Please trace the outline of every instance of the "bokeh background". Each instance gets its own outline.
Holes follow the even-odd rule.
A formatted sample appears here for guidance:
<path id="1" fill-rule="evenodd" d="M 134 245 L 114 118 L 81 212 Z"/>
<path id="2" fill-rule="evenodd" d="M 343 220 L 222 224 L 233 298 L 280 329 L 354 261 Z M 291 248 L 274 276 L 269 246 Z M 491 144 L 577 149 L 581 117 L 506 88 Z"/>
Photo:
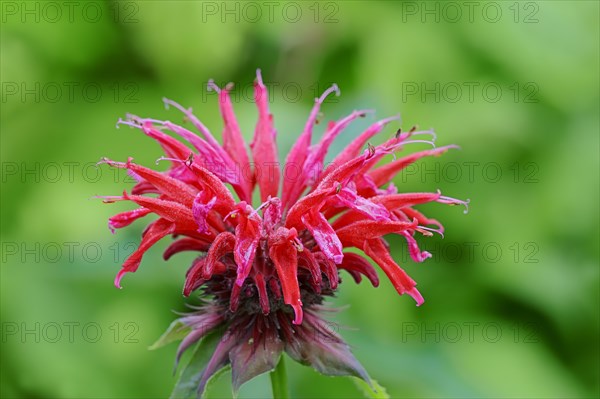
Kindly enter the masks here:
<path id="1" fill-rule="evenodd" d="M 161 149 L 137 131 L 114 126 L 126 112 L 181 122 L 181 115 L 162 106 L 163 95 L 191 107 L 217 136 L 222 129 L 215 94 L 206 92 L 206 81 L 235 82 L 234 105 L 247 139 L 252 135 L 256 112 L 250 98 L 256 68 L 261 68 L 270 90 L 282 157 L 286 154 L 303 125 L 315 96 L 335 81 L 343 95 L 325 102 L 323 120 L 337 119 L 358 108 L 374 108 L 377 113 L 355 124 L 336 142 L 334 153 L 376 118 L 400 113 L 403 120 L 384 131 L 381 141 L 401 127 L 435 128 L 440 145 L 457 143 L 463 149 L 420 163 L 395 180 L 402 191 L 442 190 L 446 195 L 471 199 L 470 213 L 440 205 L 423 208 L 447 226 L 446 238 L 422 238 L 419 243 L 435 255 L 422 265 L 409 261 L 402 240 L 390 238 L 395 257 L 418 283 L 427 303 L 418 309 L 409 297 L 398 297 L 387 280 L 376 290 L 364 282 L 356 286 L 347 275 L 332 306 L 350 306 L 331 316 L 332 328 L 341 330 L 360 361 L 393 397 L 430 398 L 589 398 L 599 396 L 598 164 L 599 160 L 599 4 L 593 1 L 402 2 L 398 1 L 284 2 L 17 2 L 2 3 L 1 52 L 2 263 L 1 268 L 1 397 L 12 398 L 167 398 L 175 380 L 171 372 L 176 344 L 156 351 L 146 350 L 185 306 L 180 287 L 193 254 L 180 254 L 166 263 L 160 258 L 167 239 L 148 252 L 138 272 L 123 279 L 124 290 L 116 290 L 111 282 L 121 263 L 139 241 L 143 221 L 113 235 L 106 228 L 107 218 L 128 205 L 104 205 L 93 196 L 119 193 L 132 186 L 126 175 L 92 165 L 103 156 L 153 165 Z M 349 379 L 323 377 L 309 368 L 287 362 L 293 397 L 361 397 L 360 392 Z M 266 374 L 243 386 L 239 397 L 258 398 L 271 395 Z M 228 373 L 213 384 L 208 397 L 230 397 Z"/>

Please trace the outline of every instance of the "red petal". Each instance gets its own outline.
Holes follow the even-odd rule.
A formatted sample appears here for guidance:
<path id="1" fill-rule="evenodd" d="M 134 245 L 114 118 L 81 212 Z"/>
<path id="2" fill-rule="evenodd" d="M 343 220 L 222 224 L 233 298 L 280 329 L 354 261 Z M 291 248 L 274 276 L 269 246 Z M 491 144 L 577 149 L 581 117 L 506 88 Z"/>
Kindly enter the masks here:
<path id="1" fill-rule="evenodd" d="M 206 252 L 210 247 L 211 243 L 193 238 L 186 237 L 177 240 L 170 244 L 163 254 L 163 259 L 166 260 L 170 259 L 175 254 L 185 251 L 197 251 Z"/>
<path id="2" fill-rule="evenodd" d="M 161 218 L 150 224 L 148 229 L 146 231 L 138 248 L 127 258 L 115 279 L 115 286 L 121 289 L 120 282 L 125 273 L 131 272 L 135 272 L 139 266 L 143 256 L 146 251 L 162 238 L 174 232 L 174 223 L 165 219 Z"/>
<path id="3" fill-rule="evenodd" d="M 285 222 L 287 228 L 296 228 L 301 231 L 304 228 L 302 218 L 302 216 L 312 210 L 319 211 L 325 200 L 336 192 L 336 187 L 332 187 L 325 189 L 318 189 L 312 192 L 294 204 L 294 206 L 290 209 Z"/>
<path id="4" fill-rule="evenodd" d="M 239 169 L 226 152 L 219 145 L 215 146 L 210 145 L 194 133 L 180 126 L 167 121 L 163 123 L 165 127 L 189 141 L 199 153 L 199 160 L 197 160 L 200 164 L 218 176 L 222 180 L 239 187 L 240 179 Z"/>
<path id="5" fill-rule="evenodd" d="M 391 180 L 394 176 L 409 165 L 422 158 L 428 156 L 438 156 L 453 148 L 458 148 L 454 145 L 448 145 L 450 146 L 441 147 L 429 150 L 418 152 L 396 160 L 390 163 L 373 170 L 369 174 L 375 183 L 377 187 L 380 187 Z"/>
<path id="6" fill-rule="evenodd" d="M 440 222 L 435 219 L 428 218 L 424 215 L 418 211 L 410 207 L 406 207 L 396 212 L 401 212 L 406 215 L 408 219 L 412 220 L 416 219 L 420 225 L 426 226 L 429 225 L 434 225 L 438 227 L 441 234 L 445 231 L 443 226 Z"/>
<path id="7" fill-rule="evenodd" d="M 236 240 L 235 236 L 231 233 L 227 232 L 223 232 L 218 234 L 215 239 L 211 246 L 207 255 L 207 263 L 203 278 L 208 279 L 210 278 L 214 271 L 214 268 L 217 262 L 224 256 L 232 252 L 234 248 Z"/>
<path id="8" fill-rule="evenodd" d="M 304 250 L 298 253 L 298 261 L 304 261 L 304 263 L 311 274 L 313 286 L 316 292 L 320 292 L 321 288 L 322 278 L 321 272 L 321 268 L 315 257 L 311 251 L 305 248 Z"/>
<path id="9" fill-rule="evenodd" d="M 344 259 L 342 263 L 338 267 L 339 269 L 343 269 L 351 272 L 358 273 L 358 277 L 361 274 L 365 275 L 370 281 L 374 287 L 379 287 L 379 281 L 378 276 L 372 265 L 365 259 L 361 256 L 355 253 L 346 252 L 344 255 Z M 357 282 L 357 284 L 361 280 L 355 278 L 353 273 L 353 276 Z"/>
<path id="10" fill-rule="evenodd" d="M 154 186 L 150 183 L 146 181 L 140 181 L 142 182 L 139 182 L 131 189 L 131 193 L 135 195 L 152 194 L 160 194 L 159 190 Z"/>
<path id="11" fill-rule="evenodd" d="M 176 159 L 186 159 L 192 151 L 186 146 L 182 143 L 170 136 L 152 127 L 152 123 L 144 123 L 141 128 L 145 134 L 155 139 L 163 148 L 167 156 Z"/>
<path id="12" fill-rule="evenodd" d="M 385 221 L 363 220 L 337 229 L 337 235 L 344 246 L 354 246 L 360 249 L 366 240 L 377 238 L 390 233 L 400 233 L 408 229 L 415 229 L 418 225 L 412 222 L 396 221 Z"/>
<path id="13" fill-rule="evenodd" d="M 136 220 L 147 215 L 152 211 L 144 207 L 132 210 L 123 212 L 115 215 L 109 218 L 109 227 L 113 233 L 115 228 L 122 228 L 128 226 Z"/>
<path id="14" fill-rule="evenodd" d="M 250 193 L 251 189 L 251 176 L 244 172 L 244 169 L 250 167 L 248 156 L 246 150 L 246 144 L 241 134 L 240 129 L 235 116 L 229 94 L 229 88 L 225 87 L 219 91 L 219 107 L 224 121 L 223 138 L 223 147 L 230 157 L 239 167 L 239 172 L 241 175 L 241 179 L 244 183 L 246 197 L 241 200 L 251 201 Z"/>
<path id="15" fill-rule="evenodd" d="M 268 108 L 268 93 L 259 71 L 257 73 L 257 80 L 254 85 L 255 95 L 255 101 L 257 105 L 259 113 L 259 117 L 255 132 L 254 140 L 251 144 L 252 153 L 255 164 L 255 178 L 260 189 L 261 201 L 264 202 L 271 196 L 276 197 L 278 193 L 280 177 L 276 140 L 276 131 L 273 125 L 273 117 Z"/>
<path id="16" fill-rule="evenodd" d="M 325 173 L 326 174 L 334 168 L 358 156 L 362 148 L 368 141 L 372 137 L 378 133 L 391 121 L 399 119 L 399 116 L 392 117 L 381 120 L 373 124 L 368 128 L 358 137 L 351 142 L 332 162 L 328 167 Z"/>
<path id="17" fill-rule="evenodd" d="M 163 173 L 159 172 L 153 170 L 131 162 L 131 158 L 129 158 L 127 163 L 115 162 L 107 160 L 106 162 L 113 167 L 128 169 L 154 186 L 165 196 L 171 199 L 181 203 L 191 208 L 197 190 L 186 184 Z"/>
<path id="18" fill-rule="evenodd" d="M 253 277 L 258 293 L 259 297 L 259 301 L 264 315 L 269 314 L 270 310 L 270 304 L 267 291 L 264 275 L 260 273 L 255 273 Z"/>
<path id="19" fill-rule="evenodd" d="M 187 109 L 175 102 L 169 99 L 163 98 L 163 102 L 165 103 L 166 107 L 173 106 L 179 110 L 184 114 L 186 119 L 190 121 L 204 136 L 206 140 L 207 140 L 211 147 L 216 148 L 221 148 L 218 142 L 206 127 L 192 112 L 191 108 Z M 191 133 L 195 136 L 197 135 Z"/>
<path id="20" fill-rule="evenodd" d="M 191 266 L 186 275 L 186 279 L 184 285 L 183 291 L 183 295 L 187 297 L 190 293 L 196 289 L 206 281 L 202 276 L 204 275 L 207 261 L 206 257 L 201 257 L 196 259 L 195 259 Z"/>
<path id="21" fill-rule="evenodd" d="M 300 297 L 300 291 L 297 276 L 297 266 L 298 260 L 296 248 L 288 238 L 295 235 L 295 231 L 280 227 L 273 240 L 269 239 L 269 255 L 276 268 L 283 293 L 284 302 L 289 305 L 294 309 L 295 316 L 293 324 L 301 324 L 303 319 L 302 304 Z"/>
<path id="22" fill-rule="evenodd" d="M 374 202 L 371 198 L 367 199 L 357 194 L 356 190 L 345 186 L 335 197 L 341 204 L 345 205 L 345 208 L 349 208 L 355 211 L 363 214 L 373 220 L 385 221 L 390 219 L 390 214 L 386 209 L 386 208 Z"/>
<path id="23" fill-rule="evenodd" d="M 323 170 L 323 164 L 329 148 L 335 138 L 354 120 L 359 117 L 363 117 L 367 111 L 354 111 L 348 116 L 334 123 L 330 124 L 320 141 L 311 151 L 306 160 L 303 167 L 303 174 L 300 182 L 303 187 L 309 186 L 320 179 L 320 176 Z"/>
<path id="24" fill-rule="evenodd" d="M 198 232 L 203 233 L 209 233 L 209 227 L 207 221 L 210 213 L 216 202 L 216 197 L 213 196 L 212 198 L 208 199 L 205 197 L 210 197 L 210 192 L 207 196 L 207 191 L 201 191 L 196 197 L 193 202 L 192 212 L 194 219 L 198 225 Z"/>
<path id="25" fill-rule="evenodd" d="M 190 169 L 204 189 L 213 192 L 217 200 L 214 206 L 215 211 L 224 216 L 228 214 L 234 209 L 235 201 L 231 193 L 219 178 L 204 167 L 202 167 L 195 163 L 187 163 Z"/>
<path id="26" fill-rule="evenodd" d="M 312 211 L 302 217 L 303 223 L 313 236 L 321 251 L 325 254 L 327 258 L 331 260 L 336 264 L 341 263 L 343 258 L 342 248 L 342 244 L 339 239 L 334 230 L 322 214 L 317 211 Z"/>
<path id="27" fill-rule="evenodd" d="M 411 233 L 407 231 L 400 233 L 406 238 L 409 251 L 411 258 L 416 262 L 422 262 L 432 256 L 430 252 L 424 251 L 421 252 L 415 239 Z"/>
<path id="28" fill-rule="evenodd" d="M 285 162 L 282 195 L 282 201 L 283 209 L 288 209 L 289 206 L 297 200 L 301 193 L 301 187 L 302 183 L 301 173 L 303 169 L 304 163 L 308 155 L 308 150 L 311 142 L 312 130 L 316 120 L 321 105 L 327 96 L 334 91 L 338 91 L 338 87 L 334 85 L 323 93 L 320 98 L 315 99 L 315 103 L 302 133 L 298 138 L 296 142 L 288 154 Z"/>
<path id="29" fill-rule="evenodd" d="M 338 269 L 335 263 L 328 258 L 324 253 L 320 252 L 315 252 L 314 255 L 315 258 L 320 267 L 321 271 L 326 275 L 330 283 L 330 287 L 334 290 L 338 287 L 339 279 Z"/>
<path id="30" fill-rule="evenodd" d="M 397 194 L 381 195 L 369 198 L 373 202 L 385 206 L 388 210 L 392 210 L 405 207 L 436 201 L 440 197 L 441 193 L 407 193 Z"/>
<path id="31" fill-rule="evenodd" d="M 237 266 L 237 272 L 236 285 L 242 286 L 251 269 L 255 256 L 258 244 L 261 234 L 261 220 L 251 207 L 243 201 L 236 206 L 239 210 L 236 214 L 239 219 L 239 223 L 236 227 L 236 242 L 234 250 L 234 256 Z"/>
<path id="32" fill-rule="evenodd" d="M 129 195 L 124 192 L 123 199 L 132 201 L 139 205 L 149 209 L 163 218 L 175 223 L 178 229 L 183 230 L 195 230 L 197 227 L 190 209 L 177 202 L 165 200 L 157 198 L 133 195 Z"/>
<path id="33" fill-rule="evenodd" d="M 416 282 L 413 280 L 395 263 L 381 239 L 372 239 L 367 242 L 364 248 L 365 253 L 375 261 L 382 269 L 386 274 L 399 294 L 401 295 L 407 293 L 415 299 L 418 307 L 424 302 L 422 296 L 416 288 Z"/>

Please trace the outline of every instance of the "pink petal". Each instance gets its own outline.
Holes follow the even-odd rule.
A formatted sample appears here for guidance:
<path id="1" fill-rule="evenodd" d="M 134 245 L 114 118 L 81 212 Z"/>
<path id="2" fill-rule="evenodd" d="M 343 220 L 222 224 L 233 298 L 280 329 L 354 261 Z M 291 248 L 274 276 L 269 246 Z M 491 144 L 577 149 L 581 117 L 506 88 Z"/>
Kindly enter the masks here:
<path id="1" fill-rule="evenodd" d="M 326 257 L 331 260 L 336 264 L 341 263 L 343 259 L 342 244 L 335 231 L 320 212 L 316 211 L 312 211 L 302 217 L 303 223 L 310 232 Z"/>
<path id="2" fill-rule="evenodd" d="M 406 238 L 411 258 L 416 262 L 421 262 L 433 256 L 430 253 L 426 251 L 421 252 L 415 239 L 411 233 L 407 231 L 403 231 L 401 234 Z"/>
<path id="3" fill-rule="evenodd" d="M 206 191 L 201 191 L 195 198 L 193 202 L 192 211 L 194 219 L 198 225 L 198 232 L 204 234 L 209 233 L 209 227 L 207 223 L 207 220 L 209 213 L 215 205 L 217 199 L 214 195 L 208 202 L 206 199 Z"/>
<path id="4" fill-rule="evenodd" d="M 309 186 L 318 181 L 323 170 L 324 162 L 327 153 L 330 146 L 336 137 L 354 120 L 359 117 L 364 117 L 368 111 L 355 111 L 348 116 L 335 123 L 331 124 L 324 134 L 322 138 L 318 144 L 312 148 L 303 166 L 303 173 L 301 182 L 304 187 Z"/>
<path id="5" fill-rule="evenodd" d="M 328 167 L 325 173 L 326 173 L 336 166 L 338 166 L 358 156 L 362 148 L 368 141 L 371 138 L 381 131 L 390 121 L 401 119 L 398 115 L 378 121 L 369 127 L 358 137 L 351 142 L 332 162 Z"/>

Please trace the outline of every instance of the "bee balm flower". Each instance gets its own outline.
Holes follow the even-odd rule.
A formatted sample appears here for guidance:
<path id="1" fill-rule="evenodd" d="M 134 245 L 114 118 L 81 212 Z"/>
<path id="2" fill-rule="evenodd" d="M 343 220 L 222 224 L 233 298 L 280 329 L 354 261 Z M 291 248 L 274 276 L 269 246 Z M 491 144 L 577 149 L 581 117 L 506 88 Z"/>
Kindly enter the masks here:
<path id="1" fill-rule="evenodd" d="M 272 166 L 279 164 L 273 117 L 269 111 L 267 90 L 258 71 L 254 86 L 258 120 L 249 154 L 232 108 L 229 85 L 221 89 L 211 82 L 209 88 L 217 91 L 224 124 L 222 146 L 191 111 L 165 98 L 165 105 L 177 108 L 196 129 L 199 135 L 173 122 L 131 116 L 118 122 L 136 128 L 160 143 L 171 166 L 167 172 L 158 172 L 133 162 L 131 158 L 125 162 L 101 161 L 114 167 L 126 169 L 138 182 L 129 193 L 105 198 L 105 202 L 130 201 L 139 207 L 110 217 L 109 227 L 116 230 L 150 214 L 159 216 L 147 226 L 138 249 L 126 260 L 114 283 L 119 287 L 124 274 L 136 271 L 146 251 L 166 235 L 176 238 L 164 253 L 165 260 L 182 251 L 197 251 L 199 255 L 188 270 L 183 286 L 184 296 L 200 289 L 207 302 L 196 311 L 179 319 L 173 326 L 177 334 L 185 333 L 176 358 L 194 343 L 212 334 L 218 335 L 213 353 L 196 382 L 200 393 L 210 377 L 226 365 L 231 365 L 234 389 L 255 376 L 273 369 L 283 351 L 297 361 L 330 375 L 352 375 L 368 380 L 368 375 L 339 336 L 319 316 L 324 296 L 332 296 L 340 284 L 339 270 L 345 270 L 358 284 L 364 275 L 376 288 L 379 283 L 378 275 L 369 258 L 384 272 L 399 294 L 409 294 L 419 306 L 424 301 L 414 282 L 394 260 L 383 235 L 398 234 L 405 238 L 412 259 L 420 263 L 432 255 L 419 249 L 415 236 L 444 232 L 441 224 L 413 208 L 422 203 L 467 204 L 439 193 L 400 193 L 390 181 L 402 170 L 423 157 L 440 155 L 454 146 L 439 147 L 410 154 L 379 167 L 383 158 L 417 142 L 416 136 L 433 132 L 400 131 L 381 145 L 373 146 L 368 141 L 397 117 L 380 120 L 369 127 L 325 166 L 325 158 L 332 142 L 353 121 L 368 111 L 354 111 L 349 116 L 328 124 L 320 141 L 312 145 L 312 132 L 321 106 L 327 96 L 338 90 L 335 84 L 317 99 L 304 128 L 289 153 L 282 168 Z M 252 202 L 256 190 L 260 198 L 255 207 Z M 183 138 L 190 146 L 174 138 Z"/>

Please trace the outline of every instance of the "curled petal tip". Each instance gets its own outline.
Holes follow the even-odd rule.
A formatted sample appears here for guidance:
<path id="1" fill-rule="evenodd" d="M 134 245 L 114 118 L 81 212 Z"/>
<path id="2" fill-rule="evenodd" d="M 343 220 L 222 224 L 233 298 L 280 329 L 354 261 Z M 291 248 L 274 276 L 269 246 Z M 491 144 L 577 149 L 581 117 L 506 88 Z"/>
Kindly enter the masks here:
<path id="1" fill-rule="evenodd" d="M 115 288 L 122 289 L 121 283 L 120 285 L 121 280 L 126 272 L 125 270 L 121 270 L 121 272 L 120 270 L 115 278 L 114 282 Z"/>
<path id="2" fill-rule="evenodd" d="M 207 83 L 207 90 L 210 91 L 214 91 L 218 93 L 220 93 L 221 89 L 217 86 L 213 79 L 209 79 L 209 80 Z"/>
<path id="3" fill-rule="evenodd" d="M 105 164 L 110 162 L 109 158 L 105 157 L 102 157 L 95 165 L 97 168 L 100 165 Z"/>
<path id="4" fill-rule="evenodd" d="M 406 293 L 412 297 L 416 302 L 416 306 L 420 306 L 424 303 L 424 299 L 416 287 L 414 287 L 409 290 L 406 291 Z"/>
<path id="5" fill-rule="evenodd" d="M 336 94 L 336 96 L 340 96 L 341 94 L 341 92 L 337 84 L 335 82 L 331 87 L 331 88 Z"/>
<path id="6" fill-rule="evenodd" d="M 262 77 L 261 69 L 259 67 L 256 71 L 256 76 L 257 82 L 259 86 L 264 86 L 263 80 Z"/>
<path id="7" fill-rule="evenodd" d="M 408 140 L 403 142 L 403 144 L 408 144 L 421 143 L 430 145 L 432 148 L 436 148 L 435 142 L 434 142 L 435 140 L 431 139 L 433 140 Z"/>
<path id="8" fill-rule="evenodd" d="M 440 196 L 437 201 L 438 202 L 443 204 L 447 204 L 452 206 L 455 205 L 461 205 L 465 207 L 464 214 L 468 214 L 469 208 L 470 199 L 464 200 L 465 201 L 461 200 L 451 197 L 445 196 Z"/>
<path id="9" fill-rule="evenodd" d="M 334 83 L 332 86 L 327 89 L 323 93 L 320 97 L 316 99 L 316 102 L 321 103 L 323 103 L 327 96 L 328 96 L 332 93 L 335 92 L 338 97 L 342 94 L 337 84 Z"/>
<path id="10" fill-rule="evenodd" d="M 292 323 L 295 325 L 299 325 L 302 323 L 303 319 L 303 315 L 302 304 L 300 300 L 298 300 L 298 303 L 294 305 L 291 305 L 294 311 L 295 315 L 295 317 Z"/>

